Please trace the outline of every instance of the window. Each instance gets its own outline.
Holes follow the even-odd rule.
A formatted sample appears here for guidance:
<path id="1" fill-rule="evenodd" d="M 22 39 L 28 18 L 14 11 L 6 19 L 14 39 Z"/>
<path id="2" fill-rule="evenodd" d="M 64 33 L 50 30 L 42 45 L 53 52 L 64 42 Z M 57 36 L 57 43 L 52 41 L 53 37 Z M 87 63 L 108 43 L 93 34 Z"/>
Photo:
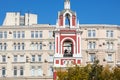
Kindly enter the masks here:
<path id="1" fill-rule="evenodd" d="M 2 55 L 2 62 L 6 62 L 6 55 Z"/>
<path id="2" fill-rule="evenodd" d="M 25 33 L 26 32 L 22 31 L 22 38 L 25 38 Z"/>
<path id="3" fill-rule="evenodd" d="M 49 55 L 49 61 L 52 62 L 53 62 L 53 55 Z"/>
<path id="4" fill-rule="evenodd" d="M 94 30 L 88 30 L 88 37 L 96 37 L 96 31 Z"/>
<path id="5" fill-rule="evenodd" d="M 7 44 L 5 42 L 4 44 L 4 50 L 8 49 L 7 48 Z"/>
<path id="6" fill-rule="evenodd" d="M 107 42 L 106 46 L 108 47 L 106 48 L 110 50 L 113 49 L 113 45 L 114 47 L 113 42 Z"/>
<path id="7" fill-rule="evenodd" d="M 20 43 L 18 43 L 18 50 L 20 50 Z"/>
<path id="8" fill-rule="evenodd" d="M 25 24 L 25 18 L 26 17 L 22 16 L 20 18 L 20 26 L 26 25 Z"/>
<path id="9" fill-rule="evenodd" d="M 18 56 L 16 55 L 14 55 L 14 62 L 17 62 L 18 60 Z"/>
<path id="10" fill-rule="evenodd" d="M 95 49 L 96 47 L 96 43 L 94 42 L 89 42 L 88 45 L 88 49 Z"/>
<path id="11" fill-rule="evenodd" d="M 39 34 L 39 38 L 42 38 L 42 31 L 40 31 Z"/>
<path id="12" fill-rule="evenodd" d="M 6 68 L 4 67 L 2 67 L 2 76 L 5 76 L 6 74 Z"/>
<path id="13" fill-rule="evenodd" d="M 16 76 L 17 76 L 17 67 L 15 66 L 13 71 L 13 75 Z"/>
<path id="14" fill-rule="evenodd" d="M 53 76 L 53 67 L 51 65 L 49 68 L 49 76 Z"/>
<path id="15" fill-rule="evenodd" d="M 35 38 L 38 38 L 38 31 L 35 31 Z"/>
<path id="16" fill-rule="evenodd" d="M 107 30 L 106 33 L 106 37 L 113 37 L 113 30 Z"/>
<path id="17" fill-rule="evenodd" d="M 108 54 L 108 61 L 112 61 L 112 54 Z"/>
<path id="18" fill-rule="evenodd" d="M 41 62 L 41 55 L 38 55 L 38 62 Z"/>
<path id="19" fill-rule="evenodd" d="M 19 38 L 17 39 L 21 38 L 25 38 L 25 32 L 23 31 L 13 31 L 13 38 Z"/>
<path id="20" fill-rule="evenodd" d="M 6 50 L 7 48 L 7 44 L 5 43 L 0 43 L 0 50 Z"/>
<path id="21" fill-rule="evenodd" d="M 18 36 L 16 37 L 20 38 L 20 31 L 17 32 Z"/>
<path id="22" fill-rule="evenodd" d="M 40 42 L 40 48 L 38 49 L 42 50 L 42 42 Z"/>
<path id="23" fill-rule="evenodd" d="M 49 50 L 52 50 L 52 44 L 53 43 L 49 42 Z"/>
<path id="24" fill-rule="evenodd" d="M 43 72 L 42 71 L 41 66 L 38 66 L 38 71 L 37 69 L 38 75 L 38 76 L 42 76 Z"/>
<path id="25" fill-rule="evenodd" d="M 23 76 L 24 74 L 24 69 L 21 65 L 20 70 L 20 76 Z"/>
<path id="26" fill-rule="evenodd" d="M 13 31 L 13 38 L 16 38 L 16 31 Z"/>
<path id="27" fill-rule="evenodd" d="M 90 55 L 90 62 L 94 62 L 95 58 L 95 54 L 93 53 L 88 54 Z"/>
<path id="28" fill-rule="evenodd" d="M 52 38 L 53 36 L 53 31 L 49 31 L 49 38 Z"/>
<path id="29" fill-rule="evenodd" d="M 34 31 L 31 31 L 31 38 L 34 38 Z"/>
<path id="30" fill-rule="evenodd" d="M 16 45 L 16 43 L 14 43 L 14 50 L 17 50 Z"/>
<path id="31" fill-rule="evenodd" d="M 34 76 L 35 74 L 35 67 L 33 65 L 31 68 L 31 76 Z"/>
<path id="32" fill-rule="evenodd" d="M 0 43 L 0 50 L 2 50 L 2 43 Z"/>
<path id="33" fill-rule="evenodd" d="M 67 57 L 72 57 L 73 55 L 73 46 L 72 48 L 73 44 L 72 41 L 68 40 L 65 40 L 63 45 L 64 55 L 62 56 Z"/>
<path id="34" fill-rule="evenodd" d="M 20 59 L 19 57 L 20 61 L 19 59 L 20 62 L 25 62 L 25 60 L 24 55 L 20 55 Z"/>
<path id="35" fill-rule="evenodd" d="M 23 51 L 25 46 L 23 42 L 22 44 L 22 49 Z"/>
<path id="36" fill-rule="evenodd" d="M 55 42 L 53 43 L 54 49 L 55 51 Z"/>
<path id="37" fill-rule="evenodd" d="M 4 38 L 7 38 L 7 32 L 5 30 L 4 34 Z"/>
<path id="38" fill-rule="evenodd" d="M 0 38 L 3 38 L 3 32 L 0 32 Z"/>
<path id="39" fill-rule="evenodd" d="M 32 62 L 35 62 L 35 55 L 32 55 Z"/>

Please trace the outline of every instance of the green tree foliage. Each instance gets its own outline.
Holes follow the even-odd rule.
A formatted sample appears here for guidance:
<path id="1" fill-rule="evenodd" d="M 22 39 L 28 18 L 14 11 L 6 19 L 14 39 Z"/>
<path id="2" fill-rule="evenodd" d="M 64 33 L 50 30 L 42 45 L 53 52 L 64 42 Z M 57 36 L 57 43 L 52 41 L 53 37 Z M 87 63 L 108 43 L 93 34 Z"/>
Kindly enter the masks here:
<path id="1" fill-rule="evenodd" d="M 107 66 L 106 65 L 102 71 L 101 76 L 101 80 L 113 80 L 113 74 L 108 65 Z"/>
<path id="2" fill-rule="evenodd" d="M 120 68 L 116 67 L 114 68 L 113 69 L 113 74 L 114 80 L 120 80 Z"/>
<path id="3" fill-rule="evenodd" d="M 57 71 L 57 73 L 58 79 L 56 80 L 120 80 L 120 68 L 118 67 L 111 68 L 107 65 L 108 66 L 102 67 L 103 66 L 99 65 L 99 61 L 97 60 L 96 59 L 92 65 L 90 64 L 86 65 L 88 66 L 82 67 L 77 65 L 73 67 L 71 67 L 67 69 L 65 70 L 67 71 L 60 71 L 62 70 Z"/>

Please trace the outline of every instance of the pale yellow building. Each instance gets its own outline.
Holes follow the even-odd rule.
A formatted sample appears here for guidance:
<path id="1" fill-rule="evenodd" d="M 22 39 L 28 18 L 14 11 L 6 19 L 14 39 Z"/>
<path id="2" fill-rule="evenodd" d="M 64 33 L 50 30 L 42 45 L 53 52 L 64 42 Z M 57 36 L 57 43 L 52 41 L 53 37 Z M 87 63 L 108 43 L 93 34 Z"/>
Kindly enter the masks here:
<path id="1" fill-rule="evenodd" d="M 53 36 L 53 32 L 54 32 L 58 24 L 54 25 L 44 24 L 38 24 L 37 21 L 37 15 L 35 14 L 29 14 L 27 13 L 23 16 L 20 15 L 20 13 L 8 12 L 2 26 L 0 26 L 0 80 L 53 80 L 53 71 L 54 63 L 53 65 L 54 58 L 55 48 L 55 41 Z M 97 24 L 79 24 L 79 21 L 77 24 L 78 31 L 79 29 L 82 33 L 81 34 L 81 60 L 81 65 L 85 66 L 86 65 L 90 63 L 91 64 L 93 63 L 95 58 L 99 60 L 101 65 L 105 66 L 106 64 L 110 65 L 110 67 L 116 66 L 120 66 L 120 26 L 118 25 Z M 70 6 L 65 6 L 65 9 L 69 9 Z"/>

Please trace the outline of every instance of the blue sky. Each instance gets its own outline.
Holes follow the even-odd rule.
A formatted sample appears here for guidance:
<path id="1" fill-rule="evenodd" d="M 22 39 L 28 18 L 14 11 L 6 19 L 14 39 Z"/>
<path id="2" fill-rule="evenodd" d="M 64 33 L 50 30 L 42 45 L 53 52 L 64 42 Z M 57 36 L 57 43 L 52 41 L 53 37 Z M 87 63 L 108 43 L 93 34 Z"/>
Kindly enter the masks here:
<path id="1" fill-rule="evenodd" d="M 111 24 L 120 25 L 120 0 L 70 0 L 71 2 L 71 9 L 77 13 L 77 16 L 80 22 L 80 24 Z M 21 14 L 27 13 L 28 12 L 38 14 L 38 23 L 41 24 L 55 24 L 56 22 L 58 11 L 59 11 L 63 10 L 64 6 L 64 0 L 0 0 L 0 25 L 2 25 L 6 12 L 21 12 Z"/>

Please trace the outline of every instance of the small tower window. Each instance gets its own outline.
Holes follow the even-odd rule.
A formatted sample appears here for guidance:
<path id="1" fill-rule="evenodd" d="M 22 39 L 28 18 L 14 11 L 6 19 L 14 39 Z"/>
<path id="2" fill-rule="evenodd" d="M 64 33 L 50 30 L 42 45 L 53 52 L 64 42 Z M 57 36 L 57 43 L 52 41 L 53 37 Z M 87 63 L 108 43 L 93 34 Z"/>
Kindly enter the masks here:
<path id="1" fill-rule="evenodd" d="M 70 15 L 68 14 L 66 14 L 65 19 L 65 23 L 66 27 L 70 27 Z"/>
<path id="2" fill-rule="evenodd" d="M 71 41 L 70 40 L 66 40 L 63 45 L 64 51 L 64 57 L 72 57 L 73 52 L 71 51 L 73 51 L 72 47 L 73 45 Z"/>

